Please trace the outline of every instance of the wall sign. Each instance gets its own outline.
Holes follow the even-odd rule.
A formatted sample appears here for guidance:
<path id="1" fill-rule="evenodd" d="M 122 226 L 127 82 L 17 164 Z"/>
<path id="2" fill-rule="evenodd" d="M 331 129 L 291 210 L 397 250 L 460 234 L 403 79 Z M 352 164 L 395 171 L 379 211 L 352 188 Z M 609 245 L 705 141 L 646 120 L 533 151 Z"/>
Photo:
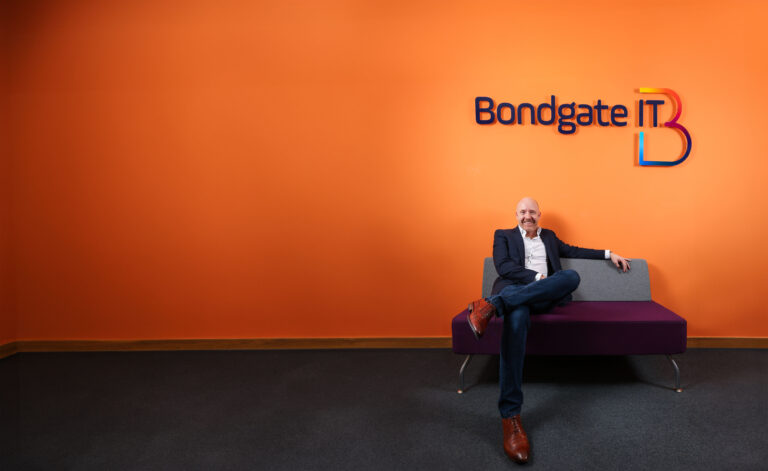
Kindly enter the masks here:
<path id="1" fill-rule="evenodd" d="M 610 106 L 598 99 L 595 105 L 570 103 L 559 104 L 555 95 L 551 95 L 550 100 L 535 106 L 530 103 L 522 103 L 516 106 L 505 101 L 496 105 L 491 97 L 481 96 L 475 97 L 475 119 L 478 124 L 493 124 L 497 122 L 503 125 L 522 125 L 526 122 L 531 124 L 550 125 L 557 124 L 557 131 L 563 135 L 574 134 L 578 126 L 589 126 L 596 124 L 601 127 L 610 126 L 622 127 L 627 126 L 628 108 L 622 104 Z M 676 111 L 671 120 L 664 122 L 663 126 L 680 132 L 685 141 L 685 145 L 681 157 L 673 161 L 645 160 L 644 132 L 640 130 L 638 140 L 638 161 L 641 166 L 671 166 L 678 165 L 687 159 L 690 154 L 692 143 L 691 136 L 687 129 L 678 122 L 682 111 L 682 102 L 675 91 L 665 88 L 638 88 L 640 94 L 663 94 L 671 98 Z M 659 127 L 659 108 L 666 103 L 661 99 L 641 99 L 636 103 L 637 127 L 643 128 L 647 114 L 649 125 Z"/>

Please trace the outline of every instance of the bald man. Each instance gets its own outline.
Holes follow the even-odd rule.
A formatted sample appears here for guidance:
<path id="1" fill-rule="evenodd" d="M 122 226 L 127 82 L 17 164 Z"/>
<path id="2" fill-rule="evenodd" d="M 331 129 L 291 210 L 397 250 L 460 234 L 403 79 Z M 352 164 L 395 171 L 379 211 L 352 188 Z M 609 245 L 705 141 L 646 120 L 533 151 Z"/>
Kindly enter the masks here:
<path id="1" fill-rule="evenodd" d="M 530 451 L 530 444 L 521 423 L 520 416 L 523 401 L 522 376 L 527 333 L 530 323 L 530 314 L 547 312 L 557 305 L 563 305 L 570 302 L 572 292 L 579 286 L 580 278 L 574 270 L 562 270 L 560 258 L 610 259 L 617 268 L 625 272 L 631 268 L 628 260 L 608 250 L 585 249 L 566 244 L 559 240 L 553 231 L 539 227 L 541 213 L 538 203 L 528 196 L 519 202 L 516 209 L 516 215 L 519 225 L 515 229 L 496 230 L 494 235 L 493 258 L 499 277 L 494 284 L 491 297 L 474 301 L 469 306 L 468 322 L 477 339 L 483 334 L 492 316 L 503 316 L 503 329 L 500 352 L 500 390 L 499 409 L 501 413 L 504 437 L 504 450 L 511 459 L 519 463 L 527 462 Z"/>

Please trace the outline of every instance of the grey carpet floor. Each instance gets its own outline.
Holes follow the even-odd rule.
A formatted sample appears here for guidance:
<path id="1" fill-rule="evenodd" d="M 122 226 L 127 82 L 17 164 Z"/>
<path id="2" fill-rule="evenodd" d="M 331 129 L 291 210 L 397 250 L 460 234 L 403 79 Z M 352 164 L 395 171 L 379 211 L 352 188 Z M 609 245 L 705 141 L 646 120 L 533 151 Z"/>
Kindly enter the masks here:
<path id="1" fill-rule="evenodd" d="M 506 459 L 502 447 L 501 425 L 496 406 L 498 357 L 480 356 L 472 360 L 467 374 L 468 392 L 456 394 L 457 374 L 462 358 L 446 350 L 337 350 L 333 351 L 257 351 L 89 353 L 24 353 L 0 360 L 0 469 L 5 470 L 394 470 L 405 469 L 486 470 L 523 468 Z M 524 468 L 558 470 L 768 470 L 768 350 L 700 350 L 676 356 L 682 372 L 683 393 L 672 392 L 673 370 L 664 356 L 594 357 L 530 357 L 526 360 L 523 421 L 532 443 L 533 457 Z"/>

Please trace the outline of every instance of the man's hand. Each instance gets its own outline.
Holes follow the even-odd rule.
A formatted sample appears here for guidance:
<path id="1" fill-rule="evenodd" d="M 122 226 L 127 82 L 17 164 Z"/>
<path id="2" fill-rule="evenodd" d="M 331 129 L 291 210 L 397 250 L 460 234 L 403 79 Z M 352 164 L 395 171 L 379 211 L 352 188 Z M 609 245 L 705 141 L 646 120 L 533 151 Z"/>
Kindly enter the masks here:
<path id="1" fill-rule="evenodd" d="M 622 257 L 615 253 L 611 252 L 610 257 L 611 260 L 616 267 L 624 272 L 630 271 L 630 260 Z"/>

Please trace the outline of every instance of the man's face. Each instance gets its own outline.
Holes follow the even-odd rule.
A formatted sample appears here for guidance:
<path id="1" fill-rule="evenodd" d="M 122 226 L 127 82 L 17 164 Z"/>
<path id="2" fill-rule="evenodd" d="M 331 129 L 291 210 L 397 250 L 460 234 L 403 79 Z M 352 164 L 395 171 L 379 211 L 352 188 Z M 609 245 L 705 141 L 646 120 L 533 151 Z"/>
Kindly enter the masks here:
<path id="1" fill-rule="evenodd" d="M 523 200 L 517 205 L 516 217 L 521 227 L 526 231 L 533 231 L 537 230 L 539 221 L 541 214 L 537 204 L 531 200 Z"/>

